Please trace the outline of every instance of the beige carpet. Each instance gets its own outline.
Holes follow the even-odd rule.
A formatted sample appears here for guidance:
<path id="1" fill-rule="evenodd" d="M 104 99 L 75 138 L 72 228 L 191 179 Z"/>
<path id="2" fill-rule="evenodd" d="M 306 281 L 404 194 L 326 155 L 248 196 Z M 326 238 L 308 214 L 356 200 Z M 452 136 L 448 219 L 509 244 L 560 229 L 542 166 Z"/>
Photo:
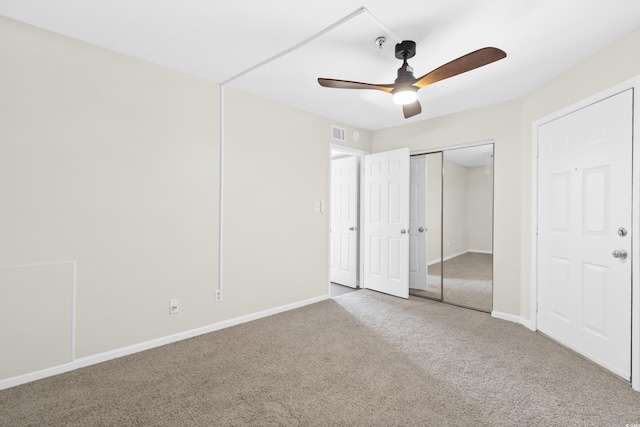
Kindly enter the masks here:
<path id="1" fill-rule="evenodd" d="M 490 313 L 493 307 L 492 280 L 493 255 L 469 252 L 458 256 L 444 262 L 444 287 L 442 297 L 444 302 L 472 308 Z M 431 285 L 439 286 L 441 282 L 442 262 L 428 266 L 428 280 Z M 411 295 L 437 299 L 441 297 L 439 292 L 410 289 Z"/>
<path id="2" fill-rule="evenodd" d="M 494 319 L 487 314 L 418 298 L 401 299 L 363 290 L 310 306 L 0 392 L 0 426 L 240 426 L 251 425 L 308 426 L 619 426 L 640 422 L 640 393 L 633 392 L 630 385 L 551 341 L 516 324 Z"/>

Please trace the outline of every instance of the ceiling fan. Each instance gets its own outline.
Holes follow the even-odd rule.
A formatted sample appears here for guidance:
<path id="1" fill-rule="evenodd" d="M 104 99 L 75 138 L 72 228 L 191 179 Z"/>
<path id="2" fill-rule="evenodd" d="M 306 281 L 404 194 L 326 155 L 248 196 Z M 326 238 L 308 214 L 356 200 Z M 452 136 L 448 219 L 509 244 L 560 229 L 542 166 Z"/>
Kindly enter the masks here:
<path id="1" fill-rule="evenodd" d="M 412 68 L 406 61 L 416 55 L 416 42 L 407 40 L 395 45 L 395 58 L 403 60 L 403 65 L 397 70 L 397 78 L 393 84 L 374 84 L 351 81 L 322 78 L 318 78 L 318 82 L 322 87 L 349 89 L 365 89 L 380 90 L 392 94 L 394 102 L 403 106 L 404 117 L 409 118 L 421 113 L 422 109 L 417 97 L 417 91 L 428 85 L 486 65 L 506 57 L 506 53 L 500 49 L 492 47 L 486 47 L 467 54 L 439 67 L 419 78 L 414 77 Z"/>

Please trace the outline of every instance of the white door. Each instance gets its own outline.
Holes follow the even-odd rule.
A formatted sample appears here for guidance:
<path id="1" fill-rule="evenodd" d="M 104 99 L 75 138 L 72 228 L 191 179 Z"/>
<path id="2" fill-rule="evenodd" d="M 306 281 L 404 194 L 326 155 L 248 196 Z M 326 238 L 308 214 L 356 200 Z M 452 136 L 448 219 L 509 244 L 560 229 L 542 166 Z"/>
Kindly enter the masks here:
<path id="1" fill-rule="evenodd" d="M 409 238 L 409 148 L 402 149 L 365 156 L 364 167 L 364 255 L 363 259 L 364 269 L 364 287 L 408 299 Z"/>
<path id="2" fill-rule="evenodd" d="M 336 283 L 354 288 L 357 287 L 357 271 L 358 267 L 357 258 L 357 249 L 358 235 L 357 231 L 358 219 L 358 158 L 353 156 L 331 161 L 331 229 L 330 238 L 331 244 L 330 281 Z"/>
<path id="3" fill-rule="evenodd" d="M 409 257 L 409 287 L 412 288 L 427 291 L 427 262 L 426 203 L 426 177 L 427 159 L 425 155 L 412 157 L 410 161 L 410 223 L 409 228 L 410 232 Z"/>
<path id="4" fill-rule="evenodd" d="M 630 380 L 631 348 L 631 273 L 632 169 L 632 91 L 628 90 L 540 126 L 538 133 L 538 330 L 582 354 L 624 378 Z"/>

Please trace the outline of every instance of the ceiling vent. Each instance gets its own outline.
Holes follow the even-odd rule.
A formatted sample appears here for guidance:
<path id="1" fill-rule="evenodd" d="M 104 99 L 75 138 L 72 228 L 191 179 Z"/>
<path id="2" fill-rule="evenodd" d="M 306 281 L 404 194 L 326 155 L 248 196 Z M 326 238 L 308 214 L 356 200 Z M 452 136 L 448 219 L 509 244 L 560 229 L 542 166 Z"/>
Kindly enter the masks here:
<path id="1" fill-rule="evenodd" d="M 346 129 L 331 125 L 331 139 L 334 140 L 342 142 L 346 142 Z"/>

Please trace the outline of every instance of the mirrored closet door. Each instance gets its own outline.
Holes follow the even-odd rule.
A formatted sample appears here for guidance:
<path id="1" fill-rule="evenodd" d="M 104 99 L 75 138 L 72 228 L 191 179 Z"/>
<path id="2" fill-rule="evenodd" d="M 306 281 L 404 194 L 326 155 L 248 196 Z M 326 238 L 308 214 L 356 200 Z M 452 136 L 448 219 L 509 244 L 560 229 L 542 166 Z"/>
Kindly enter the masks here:
<path id="1" fill-rule="evenodd" d="M 488 312 L 492 311 L 493 259 L 493 144 L 485 144 L 412 157 L 411 184 L 411 244 L 410 248 L 411 294 L 465 307 Z M 426 184 L 421 184 L 423 176 Z"/>
<path id="2" fill-rule="evenodd" d="M 411 157 L 410 204 L 410 294 L 438 300 L 442 300 L 442 279 L 440 267 L 442 256 L 442 151 Z"/>
<path id="3" fill-rule="evenodd" d="M 493 241 L 493 144 L 482 145 L 444 151 L 443 172 L 443 261 L 442 265 L 443 301 L 453 304 L 488 312 L 492 311 Z"/>

